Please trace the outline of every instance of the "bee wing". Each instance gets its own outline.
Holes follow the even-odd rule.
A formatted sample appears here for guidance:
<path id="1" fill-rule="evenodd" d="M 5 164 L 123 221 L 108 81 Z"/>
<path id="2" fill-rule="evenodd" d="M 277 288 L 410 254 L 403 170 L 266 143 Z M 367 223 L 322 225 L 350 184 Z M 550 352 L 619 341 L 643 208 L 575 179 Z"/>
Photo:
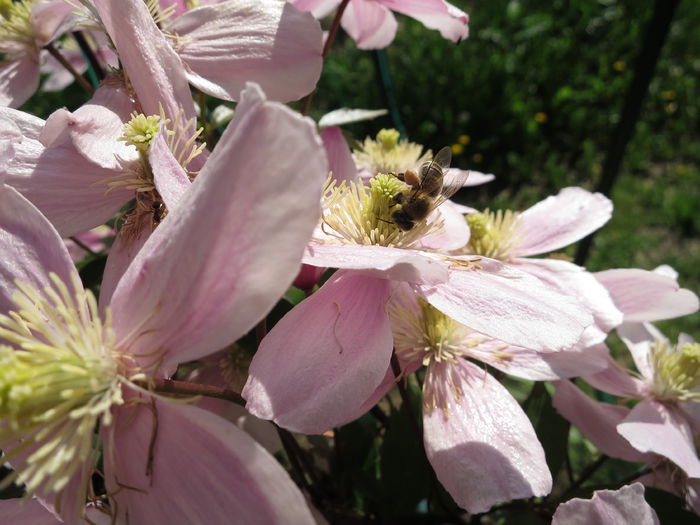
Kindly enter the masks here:
<path id="1" fill-rule="evenodd" d="M 440 195 L 435 200 L 433 206 L 436 207 L 444 202 L 454 195 L 457 191 L 463 187 L 470 173 L 469 171 L 456 169 L 454 170 L 450 170 L 445 173 L 443 186 Z"/>
<path id="2" fill-rule="evenodd" d="M 451 160 L 451 148 L 447 146 L 439 150 L 436 155 L 432 158 L 431 164 L 435 164 L 440 167 L 443 172 L 447 172 L 450 166 Z"/>

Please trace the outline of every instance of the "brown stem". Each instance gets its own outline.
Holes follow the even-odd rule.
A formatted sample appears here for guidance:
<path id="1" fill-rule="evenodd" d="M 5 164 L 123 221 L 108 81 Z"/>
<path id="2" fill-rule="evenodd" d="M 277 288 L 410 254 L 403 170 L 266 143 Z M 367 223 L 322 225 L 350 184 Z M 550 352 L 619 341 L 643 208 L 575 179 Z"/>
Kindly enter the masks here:
<path id="1" fill-rule="evenodd" d="M 98 255 L 98 253 L 94 251 L 76 237 L 74 236 L 70 236 L 72 237 L 69 237 L 76 245 L 88 253 L 93 256 Z"/>
<path id="2" fill-rule="evenodd" d="M 331 23 L 326 41 L 323 48 L 322 57 L 324 60 L 328 54 L 337 32 L 340 25 L 341 19 L 350 0 L 343 0 L 339 6 Z M 301 113 L 305 116 L 308 112 L 316 89 L 314 87 L 314 90 L 306 96 L 302 103 Z"/>
<path id="3" fill-rule="evenodd" d="M 244 407 L 245 401 L 240 394 L 230 389 L 208 385 L 165 379 L 155 379 L 151 381 L 155 384 L 155 391 L 160 393 L 177 394 L 188 396 L 195 396 L 199 395 L 209 397 L 230 401 Z"/>
<path id="4" fill-rule="evenodd" d="M 67 70 L 72 74 L 75 79 L 88 94 L 92 95 L 94 90 L 90 84 L 60 53 L 53 45 L 52 42 L 43 47 Z"/>

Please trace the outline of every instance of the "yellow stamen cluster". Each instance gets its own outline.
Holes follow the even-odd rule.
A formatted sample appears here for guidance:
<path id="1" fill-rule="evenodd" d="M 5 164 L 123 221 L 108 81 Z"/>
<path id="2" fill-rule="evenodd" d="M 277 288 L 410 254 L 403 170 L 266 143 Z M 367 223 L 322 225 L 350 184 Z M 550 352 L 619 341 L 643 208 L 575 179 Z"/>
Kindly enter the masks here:
<path id="1" fill-rule="evenodd" d="M 38 0 L 24 0 L 17 2 L 10 0 L 0 0 L 0 52 L 7 53 L 11 55 L 20 51 L 21 47 L 30 46 L 34 46 L 35 36 L 35 31 L 33 26 L 31 17 L 33 4 Z"/>
<path id="2" fill-rule="evenodd" d="M 159 131 L 162 118 L 160 115 L 148 115 L 132 113 L 130 121 L 125 124 L 123 133 L 119 140 L 135 147 L 141 152 L 148 152 L 152 141 Z M 165 121 L 166 125 L 170 121 L 166 119 Z"/>
<path id="3" fill-rule="evenodd" d="M 373 173 L 399 173 L 413 168 L 432 157 L 432 153 L 428 150 L 421 158 L 422 145 L 399 139 L 399 132 L 393 129 L 382 129 L 377 135 L 376 140 L 367 137 L 354 153 L 357 165 Z"/>
<path id="4" fill-rule="evenodd" d="M 118 361 L 114 357 L 115 342 L 108 312 L 104 324 L 100 319 L 97 303 L 91 292 L 83 290 L 77 277 L 73 276 L 72 290 L 55 275 L 51 274 L 52 286 L 40 291 L 18 282 L 18 290 L 13 297 L 17 309 L 0 316 L 0 338 L 11 344 L 0 347 L 0 419 L 4 422 L 0 428 L 0 447 L 4 452 L 4 460 L 10 462 L 17 469 L 0 486 L 5 486 L 16 480 L 26 484 L 28 496 L 39 490 L 46 493 L 59 493 L 84 464 L 94 460 L 93 438 L 96 424 L 109 425 L 111 421 L 110 407 L 123 403 Z M 83 476 L 90 476 L 89 468 L 83 470 Z"/>
<path id="5" fill-rule="evenodd" d="M 654 371 L 654 390 L 657 397 L 662 400 L 679 401 L 700 401 L 700 343 L 686 343 L 672 348 L 667 341 L 658 340 L 653 343 L 651 354 L 652 367 Z"/>
<path id="6" fill-rule="evenodd" d="M 470 253 L 496 259 L 508 261 L 511 251 L 520 243 L 519 228 L 519 213 L 506 210 L 491 211 L 487 210 L 482 213 L 469 214 L 466 219 L 471 231 L 471 236 L 467 248 Z"/>
<path id="7" fill-rule="evenodd" d="M 443 221 L 433 222 L 422 221 L 409 231 L 403 231 L 394 224 L 391 218 L 391 212 L 398 207 L 393 201 L 393 196 L 408 187 L 393 175 L 380 174 L 369 181 L 369 187 L 359 182 L 349 182 L 344 181 L 337 185 L 335 180 L 328 179 L 322 200 L 324 211 L 321 224 L 326 233 L 346 242 L 363 245 L 375 245 L 406 248 L 414 247 L 422 237 L 443 227 Z"/>
<path id="8" fill-rule="evenodd" d="M 394 298 L 389 306 L 389 314 L 392 321 L 395 348 L 397 353 L 410 360 L 420 358 L 424 367 L 436 362 L 455 362 L 456 358 L 464 354 L 468 347 L 477 345 L 477 341 L 468 339 L 472 331 L 439 311 L 420 297 L 411 297 L 406 295 Z"/>

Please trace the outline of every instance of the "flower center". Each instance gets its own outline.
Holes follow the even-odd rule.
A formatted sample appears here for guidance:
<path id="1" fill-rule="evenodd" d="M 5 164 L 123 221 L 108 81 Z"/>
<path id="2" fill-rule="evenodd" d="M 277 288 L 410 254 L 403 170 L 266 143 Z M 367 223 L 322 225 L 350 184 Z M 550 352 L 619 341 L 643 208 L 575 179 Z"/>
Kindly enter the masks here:
<path id="1" fill-rule="evenodd" d="M 397 226 L 390 216 L 400 206 L 393 200 L 395 195 L 409 187 L 393 175 L 380 174 L 369 180 L 369 186 L 365 186 L 362 182 L 342 182 L 336 186 L 336 181 L 328 178 L 322 200 L 324 212 L 322 218 L 322 227 L 326 233 L 343 241 L 354 244 L 409 248 L 414 246 L 426 235 L 437 231 L 443 227 L 444 223 L 443 219 L 416 221 L 415 226 L 408 231 L 404 231 Z"/>
<path id="2" fill-rule="evenodd" d="M 654 390 L 658 399 L 676 401 L 700 401 L 700 343 L 687 343 L 673 347 L 669 345 L 667 341 L 658 340 L 653 343 L 651 354 L 652 366 L 655 371 L 654 378 Z"/>
<path id="3" fill-rule="evenodd" d="M 23 52 L 27 46 L 34 47 L 35 37 L 35 31 L 33 26 L 31 17 L 33 4 L 38 0 L 23 0 L 18 2 L 11 0 L 0 0 L 0 52 L 7 53 L 11 55 Z"/>
<path id="4" fill-rule="evenodd" d="M 394 129 L 382 129 L 377 135 L 375 140 L 367 137 L 354 154 L 356 162 L 359 167 L 367 170 L 373 174 L 382 173 L 399 173 L 413 168 L 432 157 L 432 152 L 428 151 L 421 157 L 423 147 L 419 144 L 399 140 L 399 132 Z"/>
<path id="5" fill-rule="evenodd" d="M 54 274 L 50 275 L 53 286 L 41 292 L 19 281 L 13 299 L 16 309 L 0 317 L 0 337 L 10 344 L 0 346 L 0 417 L 3 422 L 0 426 L 0 447 L 4 453 L 3 459 L 12 463 L 16 470 L 2 482 L 3 487 L 16 480 L 26 485 L 28 498 L 38 490 L 47 493 L 59 493 L 86 461 L 94 460 L 93 437 L 97 422 L 107 426 L 111 421 L 111 406 L 123 404 L 121 390 L 123 361 L 115 349 L 115 339 L 108 310 L 104 323 L 100 318 L 97 303 L 91 292 L 83 290 L 77 275 L 73 275 L 72 290 Z M 85 469 L 84 478 L 91 474 L 90 469 Z"/>
<path id="6" fill-rule="evenodd" d="M 512 251 L 520 242 L 519 230 L 520 226 L 520 217 L 518 213 L 510 210 L 499 210 L 494 212 L 487 210 L 482 213 L 469 214 L 466 219 L 471 231 L 471 236 L 467 249 L 473 254 L 500 260 L 508 260 Z"/>

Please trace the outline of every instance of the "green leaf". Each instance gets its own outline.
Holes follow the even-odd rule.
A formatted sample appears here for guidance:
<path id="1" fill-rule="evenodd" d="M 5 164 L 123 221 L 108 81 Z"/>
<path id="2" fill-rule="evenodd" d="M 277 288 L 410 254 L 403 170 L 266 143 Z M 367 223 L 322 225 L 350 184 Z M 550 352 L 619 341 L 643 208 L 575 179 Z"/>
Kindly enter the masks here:
<path id="1" fill-rule="evenodd" d="M 525 411 L 532 422 L 536 433 L 544 449 L 547 463 L 553 478 L 561 467 L 566 456 L 569 428 L 569 423 L 553 408 L 552 399 L 543 382 L 536 382 L 524 406 Z"/>

